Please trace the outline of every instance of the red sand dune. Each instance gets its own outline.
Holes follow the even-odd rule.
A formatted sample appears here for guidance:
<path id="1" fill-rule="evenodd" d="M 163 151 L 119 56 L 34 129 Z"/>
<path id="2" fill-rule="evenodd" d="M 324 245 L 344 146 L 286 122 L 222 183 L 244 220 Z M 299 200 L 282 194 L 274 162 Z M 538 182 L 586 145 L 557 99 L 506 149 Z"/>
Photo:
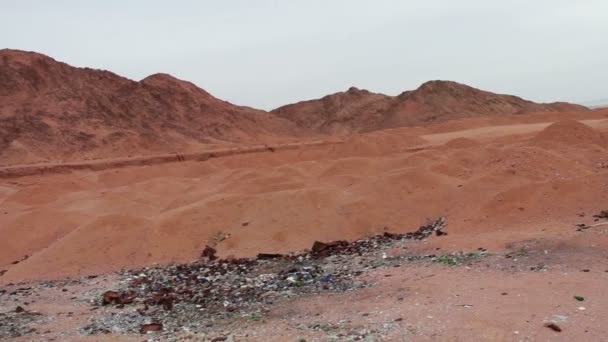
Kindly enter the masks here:
<path id="1" fill-rule="evenodd" d="M 594 144 L 600 146 L 608 147 L 608 137 L 586 125 L 577 121 L 571 120 L 565 120 L 554 123 L 533 138 L 534 143 L 546 145 L 550 146 L 555 144 L 571 146 L 581 144 Z"/>

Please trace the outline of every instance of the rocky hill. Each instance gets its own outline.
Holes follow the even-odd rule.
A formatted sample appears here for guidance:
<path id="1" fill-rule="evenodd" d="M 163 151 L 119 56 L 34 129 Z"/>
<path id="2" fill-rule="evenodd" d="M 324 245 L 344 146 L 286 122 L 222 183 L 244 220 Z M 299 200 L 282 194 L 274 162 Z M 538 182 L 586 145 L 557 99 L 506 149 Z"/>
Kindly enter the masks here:
<path id="1" fill-rule="evenodd" d="M 234 105 L 218 99 L 191 83 L 177 79 L 167 74 L 156 74 L 136 82 L 107 71 L 73 67 L 37 53 L 5 49 L 0 51 L 0 160 L 2 164 L 131 155 L 175 151 L 220 142 L 257 141 L 267 141 L 276 136 L 293 136 L 296 132 L 293 123 L 266 112 Z"/>
<path id="2" fill-rule="evenodd" d="M 320 134 L 339 135 L 405 126 L 413 126 L 467 117 L 507 115 L 544 111 L 583 111 L 588 109 L 582 106 L 565 103 L 538 104 L 514 96 L 494 94 L 454 82 L 442 81 L 429 81 L 413 91 L 407 91 L 397 96 L 388 96 L 354 88 L 318 99 L 284 106 L 269 112 L 236 105 L 220 100 L 193 84 L 165 74 L 154 74 L 140 81 L 134 81 L 107 71 L 87 68 L 76 68 L 38 53 L 6 49 L 0 51 L 0 165 L 132 156 L 159 153 L 196 151 L 218 144 L 241 142 L 250 143 L 273 142 L 313 137 Z"/>
<path id="3" fill-rule="evenodd" d="M 281 107 L 271 111 L 279 116 L 294 121 L 297 125 L 325 133 L 342 133 L 361 132 L 394 127 L 423 125 L 429 123 L 469 117 L 521 114 L 536 112 L 553 112 L 584 111 L 589 109 L 583 106 L 561 102 L 544 104 L 535 103 L 515 96 L 495 94 L 451 81 L 429 81 L 412 91 L 407 91 L 395 97 L 373 93 L 355 88 L 351 88 L 347 91 L 326 96 L 320 99 L 301 102 Z"/>

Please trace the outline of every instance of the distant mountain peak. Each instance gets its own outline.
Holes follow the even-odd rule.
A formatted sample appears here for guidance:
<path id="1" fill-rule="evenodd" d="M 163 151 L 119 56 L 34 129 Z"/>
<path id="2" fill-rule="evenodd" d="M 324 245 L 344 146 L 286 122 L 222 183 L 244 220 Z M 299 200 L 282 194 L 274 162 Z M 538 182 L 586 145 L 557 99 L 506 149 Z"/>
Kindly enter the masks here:
<path id="1" fill-rule="evenodd" d="M 194 84 L 166 74 L 155 74 L 136 82 L 107 71 L 74 67 L 37 53 L 5 49 L 0 51 L 0 149 L 0 164 L 25 163 L 35 160 L 80 160 L 85 154 L 89 157 L 107 157 L 171 152 L 207 143 L 247 141 L 266 141 L 272 137 L 297 135 L 292 122 L 259 110 L 234 105 L 215 98 Z M 10 153 L 18 145 L 25 153 Z"/>
<path id="2" fill-rule="evenodd" d="M 300 125 L 319 130 L 324 133 L 365 131 L 404 126 L 422 125 L 427 123 L 467 117 L 519 114 L 540 111 L 564 111 L 587 110 L 585 107 L 566 103 L 540 104 L 525 100 L 515 96 L 496 94 L 453 81 L 439 80 L 431 80 L 420 85 L 417 89 L 406 91 L 395 97 L 377 94 L 351 87 L 344 93 L 331 94 L 317 100 L 311 100 L 281 107 L 273 111 L 277 115 L 291 120 Z"/>

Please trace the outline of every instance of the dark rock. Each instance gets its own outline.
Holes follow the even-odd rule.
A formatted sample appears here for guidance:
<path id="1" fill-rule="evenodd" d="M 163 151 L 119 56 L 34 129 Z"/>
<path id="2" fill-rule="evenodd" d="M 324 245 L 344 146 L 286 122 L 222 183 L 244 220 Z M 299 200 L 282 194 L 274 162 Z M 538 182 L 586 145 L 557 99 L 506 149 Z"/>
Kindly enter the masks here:
<path id="1" fill-rule="evenodd" d="M 217 258 L 216 253 L 217 253 L 216 249 L 213 248 L 209 246 L 206 246 L 203 250 L 201 254 L 202 259 L 203 258 L 206 258 L 211 261 L 216 260 Z"/>
<path id="2" fill-rule="evenodd" d="M 283 257 L 283 255 L 282 254 L 264 253 L 260 253 L 257 255 L 257 259 L 260 260 L 268 260 L 275 259 Z"/>
<path id="3" fill-rule="evenodd" d="M 325 257 L 329 256 L 334 253 L 338 252 L 349 245 L 348 241 L 340 240 L 336 241 L 325 243 L 319 241 L 315 241 L 311 249 L 311 254 L 316 257 Z"/>
<path id="4" fill-rule="evenodd" d="M 560 332 L 563 330 L 554 322 L 547 322 L 543 324 L 545 325 L 544 326 L 551 329 L 552 330 L 556 332 Z"/>
<path id="5" fill-rule="evenodd" d="M 608 210 L 602 210 L 599 214 L 593 215 L 594 218 L 598 218 L 598 219 L 602 218 L 604 219 L 608 219 Z"/>

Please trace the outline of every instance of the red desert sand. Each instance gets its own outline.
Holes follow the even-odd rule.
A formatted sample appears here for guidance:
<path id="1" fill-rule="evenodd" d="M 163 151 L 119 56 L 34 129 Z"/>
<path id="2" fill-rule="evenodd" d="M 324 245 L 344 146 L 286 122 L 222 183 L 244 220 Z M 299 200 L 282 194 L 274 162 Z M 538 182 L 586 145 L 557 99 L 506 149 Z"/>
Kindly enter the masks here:
<path id="1" fill-rule="evenodd" d="M 535 104 L 515 97 L 492 94 L 452 82 L 431 82 L 393 98 L 353 88 L 346 92 L 265 112 L 233 105 L 216 99 L 192 84 L 162 74 L 135 82 L 104 71 L 73 68 L 38 54 L 3 49 L 0 61 L 0 163 L 0 234 L 0 284 L 0 337 L 17 340 L 142 341 L 141 333 L 158 340 L 312 341 L 317 340 L 497 341 L 604 340 L 608 300 L 604 292 L 608 279 L 608 176 L 608 112 L 566 104 Z M 150 291 L 158 274 L 193 261 L 211 269 L 241 265 L 256 270 L 238 291 L 258 294 L 234 301 L 234 290 L 215 283 L 229 271 L 198 278 L 196 272 L 164 279 L 162 301 Z M 448 220 L 441 232 L 417 240 L 399 237 L 440 216 Z M 185 296 L 186 286 L 210 290 L 197 303 Z M 313 242 L 345 241 L 326 247 L 329 255 L 314 256 Z M 155 156 L 193 153 L 213 150 L 212 155 L 164 160 Z M 203 315 L 177 326 L 183 314 L 190 309 Z M 111 290 L 121 297 L 103 305 L 102 294 Z M 272 277 L 275 288 L 261 294 L 256 291 Z M 226 299 L 216 307 L 208 303 L 219 293 Z M 258 257 L 255 266 L 240 259 Z M 137 163 L 114 162 L 137 157 Z"/>

